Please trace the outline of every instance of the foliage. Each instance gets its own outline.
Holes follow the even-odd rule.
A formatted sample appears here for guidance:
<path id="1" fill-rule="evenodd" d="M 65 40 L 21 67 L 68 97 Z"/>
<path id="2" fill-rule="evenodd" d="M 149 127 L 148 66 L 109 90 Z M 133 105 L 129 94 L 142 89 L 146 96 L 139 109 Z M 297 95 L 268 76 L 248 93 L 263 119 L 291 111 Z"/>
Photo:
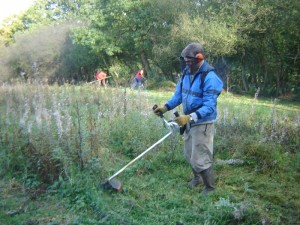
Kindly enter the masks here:
<path id="1" fill-rule="evenodd" d="M 1 76 L 1 81 L 7 81 L 8 77 L 23 81 L 36 81 L 53 83 L 56 82 L 62 83 L 67 81 L 69 82 L 73 81 L 78 82 L 84 79 L 89 80 L 93 79 L 95 65 L 97 65 L 97 57 L 90 53 L 89 49 L 86 47 L 73 44 L 69 37 L 69 35 L 74 24 L 70 22 L 58 25 L 42 27 L 33 32 L 21 34 L 15 36 L 15 43 L 6 48 L 2 47 L 3 51 L 0 54 L 3 58 L 1 62 L 1 74 L 6 75 L 7 76 Z"/>
<path id="2" fill-rule="evenodd" d="M 290 93 L 295 90 L 290 86 L 290 79 L 292 79 L 294 73 L 299 73 L 299 61 L 297 57 L 298 47 L 297 40 L 299 40 L 299 29 L 291 30 L 291 27 L 294 27 L 294 16 L 299 16 L 299 4 L 292 0 L 283 2 L 281 1 L 267 1 L 244 1 L 239 4 L 233 4 L 229 1 L 222 5 L 222 7 L 215 7 L 221 4 L 217 1 L 212 1 L 211 5 L 214 11 L 210 10 L 210 14 L 214 17 L 219 17 L 226 21 L 227 26 L 234 28 L 234 33 L 237 39 L 235 44 L 236 54 L 231 54 L 231 58 L 236 56 L 239 60 L 234 63 L 238 63 L 237 68 L 241 74 L 240 78 L 236 76 L 233 79 L 239 79 L 245 91 L 249 91 L 252 86 L 261 88 L 262 92 L 266 95 L 278 96 L 284 93 Z M 287 12 L 290 12 L 290 16 L 287 17 Z M 238 82 L 235 80 L 234 83 Z"/>
<path id="3" fill-rule="evenodd" d="M 122 63 L 122 62 L 117 61 L 111 65 L 109 69 L 109 73 L 113 76 L 114 82 L 116 85 L 117 86 L 123 86 L 127 87 L 131 81 L 132 79 L 132 71 L 130 67 L 126 63 Z"/>
<path id="4" fill-rule="evenodd" d="M 90 81 L 93 77 L 93 73 L 99 66 L 108 71 L 113 71 L 112 75 L 117 85 L 123 84 L 139 68 L 143 66 L 149 79 L 157 82 L 163 78 L 175 82 L 179 72 L 178 57 L 183 48 L 191 41 L 201 42 L 204 46 L 207 60 L 215 67 L 217 72 L 224 81 L 227 91 L 252 95 L 259 90 L 259 94 L 266 96 L 290 96 L 298 100 L 299 92 L 299 30 L 297 22 L 299 15 L 299 5 L 295 0 L 281 1 L 272 1 L 268 0 L 258 1 L 247 0 L 239 1 L 190 1 L 170 0 L 160 1 L 156 0 L 136 1 L 123 0 L 116 1 L 93 0 L 85 1 L 39 0 L 23 14 L 7 19 L 0 28 L 0 38 L 1 52 L 6 53 L 12 51 L 9 47 L 15 43 L 19 45 L 17 37 L 26 30 L 33 36 L 37 34 L 34 30 L 46 25 L 57 26 L 76 20 L 69 41 L 59 49 L 66 58 L 60 58 L 63 63 L 57 64 L 57 58 L 49 58 L 47 63 L 57 65 L 59 73 L 54 76 L 54 80 L 59 82 L 73 80 L 77 82 L 84 81 Z M 4 53 L 1 57 L 8 64 L 1 74 L 6 82 L 17 75 L 8 70 L 20 65 L 27 67 L 32 67 L 26 60 L 26 55 L 21 55 L 12 61 L 7 62 Z M 43 37 L 45 43 L 52 45 L 51 40 Z M 124 68 L 126 72 L 120 73 L 120 68 Z M 33 37 L 27 41 L 36 41 Z"/>
<path id="5" fill-rule="evenodd" d="M 151 109 L 154 102 L 161 105 L 172 93 L 145 90 L 139 92 L 118 88 L 99 89 L 97 85 L 89 84 L 78 86 L 71 85 L 57 86 L 24 84 L 12 86 L 7 85 L 1 88 L 0 141 L 0 162 L 2 166 L 0 172 L 1 179 L 14 179 L 25 191 L 24 195 L 30 198 L 43 198 L 51 193 L 63 199 L 70 212 L 77 212 L 71 217 L 74 223 L 87 224 L 163 224 L 167 222 L 189 224 L 240 224 L 277 223 L 294 224 L 299 220 L 299 195 L 297 190 L 299 175 L 299 105 L 277 101 L 261 100 L 231 95 L 222 94 L 219 99 L 219 116 L 216 126 L 215 155 L 215 165 L 217 190 L 207 198 L 200 195 L 201 187 L 191 190 L 186 185 L 192 174 L 182 155 L 182 140 L 179 134 L 170 137 L 118 176 L 124 181 L 122 193 L 107 192 L 99 188 L 99 184 L 157 141 L 168 132 L 160 119 L 152 115 Z M 219 160 L 240 160 L 243 164 L 219 164 Z M 16 221 L 25 217 L 21 211 L 13 216 Z M 7 217 L 1 209 L 0 220 Z M 172 118 L 171 112 L 167 112 L 165 118 Z M 6 199 L 4 207 L 9 207 Z M 23 205 L 30 205 L 30 200 Z"/>

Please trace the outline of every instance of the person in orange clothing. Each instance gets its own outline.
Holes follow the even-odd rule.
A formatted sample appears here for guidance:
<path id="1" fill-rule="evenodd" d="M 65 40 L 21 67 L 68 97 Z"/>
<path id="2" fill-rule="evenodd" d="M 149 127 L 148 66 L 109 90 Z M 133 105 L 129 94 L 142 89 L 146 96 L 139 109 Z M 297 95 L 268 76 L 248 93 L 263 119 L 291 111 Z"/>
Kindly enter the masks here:
<path id="1" fill-rule="evenodd" d="M 136 75 L 135 75 L 133 84 L 131 86 L 131 90 L 133 90 L 134 89 L 136 85 L 138 85 L 138 89 L 139 91 L 142 87 L 142 81 L 144 77 L 144 70 L 142 67 L 141 69 L 137 71 Z"/>
<path id="2" fill-rule="evenodd" d="M 98 69 L 96 74 L 95 76 L 98 82 L 98 85 L 101 86 L 101 82 L 105 88 L 107 87 L 107 83 L 106 81 L 107 75 L 106 73 L 101 70 L 103 69 Z"/>

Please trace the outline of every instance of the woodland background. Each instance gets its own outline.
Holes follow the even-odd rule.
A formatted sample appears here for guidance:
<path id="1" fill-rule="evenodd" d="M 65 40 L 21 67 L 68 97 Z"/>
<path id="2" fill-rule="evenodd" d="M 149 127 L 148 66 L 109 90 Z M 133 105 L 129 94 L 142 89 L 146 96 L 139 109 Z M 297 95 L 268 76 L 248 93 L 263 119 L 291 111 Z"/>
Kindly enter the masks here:
<path id="1" fill-rule="evenodd" d="M 37 0 L 33 6 L 23 13 L 4 20 L 0 28 L 0 224 L 37 225 L 63 224 L 70 225 L 161 224 L 192 225 L 201 224 L 210 225 L 297 224 L 300 220 L 300 196 L 299 191 L 300 169 L 300 62 L 299 1 L 259 0 L 184 0 L 55 0 Z M 209 197 L 200 195 L 203 185 L 191 190 L 187 184 L 192 177 L 192 171 L 182 155 L 183 143 L 182 136 L 174 134 L 118 176 L 124 186 L 121 193 L 101 189 L 98 185 L 168 133 L 162 121 L 152 113 L 153 104 L 163 105 L 172 95 L 175 83 L 180 74 L 178 58 L 183 48 L 192 41 L 201 42 L 204 46 L 207 58 L 225 83 L 225 90 L 218 99 L 218 115 L 214 145 L 214 167 L 217 188 Z M 147 74 L 147 85 L 141 90 L 128 90 L 128 86 L 138 68 L 143 66 Z M 109 87 L 105 89 L 93 82 L 96 69 L 100 67 L 108 73 Z M 173 112 L 166 112 L 165 118 L 173 119 Z M 173 110 L 183 111 L 179 107 Z"/>
<path id="2" fill-rule="evenodd" d="M 276 0 L 164 0 L 120 0 L 116 1 L 102 0 L 37 0 L 29 9 L 21 14 L 5 19 L 0 27 L 0 82 L 13 82 L 17 80 L 37 81 L 52 84 L 91 82 L 94 78 L 95 70 L 99 67 L 103 68 L 112 78 L 109 82 L 119 85 L 124 85 L 132 77 L 139 67 L 143 66 L 146 71 L 148 80 L 156 83 L 168 80 L 176 82 L 179 72 L 178 57 L 184 46 L 193 41 L 201 42 L 204 46 L 207 60 L 213 65 L 224 82 L 226 90 L 234 93 L 253 94 L 258 92 L 262 95 L 271 97 L 286 96 L 299 100 L 300 92 L 300 56 L 299 1 L 295 0 L 280 1 Z"/>

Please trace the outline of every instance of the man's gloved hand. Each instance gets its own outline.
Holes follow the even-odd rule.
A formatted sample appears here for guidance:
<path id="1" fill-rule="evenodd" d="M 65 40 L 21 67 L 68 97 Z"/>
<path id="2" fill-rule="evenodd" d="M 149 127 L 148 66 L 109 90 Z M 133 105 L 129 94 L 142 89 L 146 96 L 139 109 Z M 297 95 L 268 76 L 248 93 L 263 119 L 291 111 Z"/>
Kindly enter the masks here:
<path id="1" fill-rule="evenodd" d="M 166 107 L 164 106 L 162 107 L 156 107 L 154 110 L 153 108 L 153 112 L 158 116 L 162 116 L 161 115 L 168 111 Z"/>
<path id="2" fill-rule="evenodd" d="M 191 116 L 189 115 L 182 115 L 178 117 L 173 118 L 175 119 L 174 120 L 178 125 L 183 126 L 187 124 L 187 123 L 191 121 Z"/>

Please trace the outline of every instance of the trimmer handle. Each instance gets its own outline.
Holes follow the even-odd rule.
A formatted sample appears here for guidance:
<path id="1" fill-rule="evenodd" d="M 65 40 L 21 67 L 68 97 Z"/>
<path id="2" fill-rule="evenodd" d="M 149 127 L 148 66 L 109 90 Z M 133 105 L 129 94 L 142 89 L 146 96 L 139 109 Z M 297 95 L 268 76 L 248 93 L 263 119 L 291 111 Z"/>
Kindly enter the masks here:
<path id="1" fill-rule="evenodd" d="M 152 108 L 154 110 L 158 107 L 157 103 L 156 105 L 155 103 Z"/>
<path id="2" fill-rule="evenodd" d="M 183 135 L 185 130 L 186 130 L 186 125 L 182 126 L 180 128 L 180 134 Z M 177 110 L 176 112 L 175 110 L 174 114 L 177 118 L 178 117 L 180 116 Z"/>
<path id="3" fill-rule="evenodd" d="M 175 117 L 179 117 L 180 116 L 178 112 L 179 111 L 175 111 L 174 113 Z"/>
<path id="4" fill-rule="evenodd" d="M 179 117 L 180 116 L 178 112 L 179 111 L 175 111 L 174 113 L 175 117 Z M 153 104 L 155 105 L 151 108 L 154 110 L 159 106 L 157 104 Z M 159 111 L 159 116 L 162 117 L 163 117 L 163 113 Z"/>
<path id="5" fill-rule="evenodd" d="M 155 104 L 154 105 L 152 108 L 152 110 L 155 110 L 158 106 L 159 105 Z M 163 118 L 163 114 L 160 110 L 159 112 L 159 116 L 162 118 Z"/>

